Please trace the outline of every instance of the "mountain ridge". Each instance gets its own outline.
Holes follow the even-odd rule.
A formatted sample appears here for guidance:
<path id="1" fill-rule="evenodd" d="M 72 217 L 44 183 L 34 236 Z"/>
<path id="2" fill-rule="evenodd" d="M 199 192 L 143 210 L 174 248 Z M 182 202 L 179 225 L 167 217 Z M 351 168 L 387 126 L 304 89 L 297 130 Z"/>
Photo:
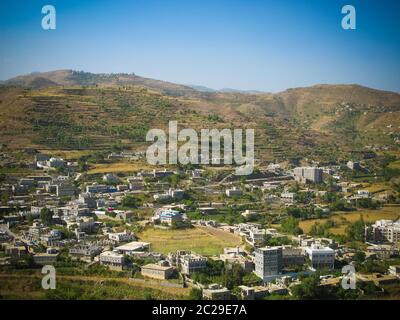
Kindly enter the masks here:
<path id="1" fill-rule="evenodd" d="M 255 128 L 257 147 L 261 158 L 274 160 L 307 155 L 327 150 L 324 156 L 327 160 L 337 151 L 361 149 L 368 145 L 395 146 L 400 144 L 400 94 L 356 85 L 337 85 L 321 84 L 308 87 L 290 88 L 279 93 L 201 92 L 187 86 L 140 77 L 133 74 L 95 74 L 79 71 L 59 70 L 46 73 L 36 73 L 10 79 L 0 86 L 0 143 L 17 148 L 32 146 L 39 148 L 78 149 L 90 148 L 97 149 L 109 149 L 116 144 L 131 148 L 145 146 L 145 134 L 149 128 L 166 128 L 169 120 L 177 120 L 180 126 L 197 130 L 203 128 Z"/>
<path id="2" fill-rule="evenodd" d="M 19 75 L 0 82 L 3 85 L 13 85 L 27 87 L 38 88 L 56 85 L 62 86 L 73 85 L 130 85 L 142 85 L 154 89 L 160 89 L 160 87 L 164 89 L 175 89 L 179 91 L 191 92 L 192 91 L 207 93 L 235 93 L 258 94 L 271 94 L 268 91 L 250 90 L 245 90 L 229 88 L 215 89 L 205 86 L 192 84 L 188 85 L 175 83 L 167 81 L 155 79 L 139 76 L 134 73 L 94 73 L 69 69 L 60 69 L 43 72 L 34 72 L 27 74 Z M 373 88 L 354 83 L 355 84 L 326 84 L 322 83 L 308 86 L 291 87 L 279 92 L 273 93 L 272 94 L 281 94 L 287 91 L 292 91 L 310 88 L 353 87 L 361 88 L 400 95 L 400 93 L 392 91 Z"/>

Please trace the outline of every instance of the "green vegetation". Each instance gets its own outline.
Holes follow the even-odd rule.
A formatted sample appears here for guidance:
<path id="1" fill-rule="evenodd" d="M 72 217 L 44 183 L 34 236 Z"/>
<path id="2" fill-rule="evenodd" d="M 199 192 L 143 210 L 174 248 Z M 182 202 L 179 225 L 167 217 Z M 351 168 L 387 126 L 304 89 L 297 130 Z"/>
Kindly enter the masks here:
<path id="1" fill-rule="evenodd" d="M 282 222 L 280 229 L 282 232 L 291 234 L 296 235 L 302 234 L 303 232 L 301 228 L 299 226 L 299 221 L 293 217 L 288 217 L 287 219 Z"/>
<path id="2" fill-rule="evenodd" d="M 141 241 L 150 242 L 151 246 L 154 251 L 166 254 L 178 250 L 189 250 L 206 256 L 215 255 L 222 253 L 224 247 L 233 247 L 241 244 L 241 238 L 232 234 L 210 228 L 197 228 L 168 230 L 148 228 L 138 234 Z"/>
<path id="3" fill-rule="evenodd" d="M 49 209 L 47 208 L 42 208 L 40 212 L 40 218 L 42 222 L 45 226 L 49 226 L 53 224 L 52 221 L 52 217 L 54 213 Z"/>

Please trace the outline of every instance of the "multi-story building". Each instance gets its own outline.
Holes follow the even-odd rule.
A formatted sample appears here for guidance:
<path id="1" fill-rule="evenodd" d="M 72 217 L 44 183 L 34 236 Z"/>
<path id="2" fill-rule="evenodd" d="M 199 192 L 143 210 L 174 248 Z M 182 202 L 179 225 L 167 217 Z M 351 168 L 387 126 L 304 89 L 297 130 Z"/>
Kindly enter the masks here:
<path id="1" fill-rule="evenodd" d="M 296 194 L 293 192 L 283 191 L 285 192 L 282 192 L 280 196 L 282 200 L 282 201 L 291 203 L 295 202 L 295 200 Z"/>
<path id="2" fill-rule="evenodd" d="M 283 246 L 282 249 L 282 261 L 283 267 L 287 267 L 294 266 L 303 265 L 305 262 L 305 255 L 302 249 L 298 248 L 289 245 L 287 246 Z"/>
<path id="3" fill-rule="evenodd" d="M 394 222 L 391 220 L 378 220 L 370 227 L 366 227 L 366 236 L 367 240 L 370 240 L 376 243 L 386 242 L 395 243 L 400 243 L 400 222 Z"/>
<path id="4" fill-rule="evenodd" d="M 93 258 L 101 253 L 102 249 L 100 246 L 94 245 L 78 245 L 69 249 L 69 253 L 71 256 L 78 257 L 88 258 L 93 259 Z"/>
<path id="5" fill-rule="evenodd" d="M 184 274 L 191 274 L 197 271 L 204 269 L 206 266 L 207 260 L 206 258 L 195 254 L 189 253 L 178 257 L 179 264 L 181 265 L 181 272 Z"/>
<path id="6" fill-rule="evenodd" d="M 105 251 L 100 254 L 100 264 L 103 265 L 108 266 L 110 269 L 115 270 L 122 270 L 124 265 L 125 261 L 124 255 L 114 251 Z"/>
<path id="7" fill-rule="evenodd" d="M 130 232 L 128 231 L 123 231 L 125 232 L 113 233 L 109 233 L 108 235 L 109 239 L 116 242 L 116 243 L 133 241 L 135 240 L 135 236 Z"/>
<path id="8" fill-rule="evenodd" d="M 158 263 L 160 264 L 148 264 L 141 267 L 141 274 L 144 276 L 156 279 L 158 279 L 162 280 L 171 278 L 171 277 L 174 273 L 175 269 L 171 266 L 167 265 L 163 263 Z"/>
<path id="9" fill-rule="evenodd" d="M 334 268 L 335 254 L 335 250 L 332 249 L 328 247 L 324 247 L 318 244 L 313 244 L 309 247 L 306 247 L 305 250 L 310 262 L 310 266 L 313 270 L 326 269 L 333 270 Z"/>
<path id="10" fill-rule="evenodd" d="M 64 182 L 57 185 L 56 186 L 56 195 L 60 197 L 65 196 L 73 196 L 75 193 L 76 189 L 74 185 L 69 183 Z"/>
<path id="11" fill-rule="evenodd" d="M 235 187 L 231 188 L 233 189 L 228 189 L 225 191 L 226 195 L 226 196 L 231 197 L 236 197 L 234 196 L 238 197 L 242 196 L 243 192 L 239 189 Z"/>
<path id="12" fill-rule="evenodd" d="M 178 223 L 183 221 L 183 216 L 181 212 L 175 210 L 167 209 L 168 210 L 163 210 L 159 213 L 159 217 L 160 223 L 164 223 L 170 225 L 171 225 L 174 223 Z"/>
<path id="13" fill-rule="evenodd" d="M 29 228 L 28 233 L 32 238 L 39 239 L 41 235 L 42 235 L 47 232 L 48 229 L 46 228 L 41 224 L 34 222 L 32 226 Z"/>
<path id="14" fill-rule="evenodd" d="M 323 169 L 315 167 L 298 167 L 294 169 L 294 172 L 295 180 L 300 182 L 305 183 L 309 181 L 315 183 L 321 183 L 323 180 Z"/>
<path id="15" fill-rule="evenodd" d="M 119 182 L 119 178 L 113 174 L 109 173 L 104 175 L 103 176 L 103 181 L 107 183 L 113 183 L 115 184 Z"/>
<path id="16" fill-rule="evenodd" d="M 247 238 L 249 243 L 256 247 L 257 246 L 262 246 L 265 240 L 265 234 L 264 230 L 260 229 L 254 227 L 249 230 L 249 235 Z"/>
<path id="17" fill-rule="evenodd" d="M 78 203 L 83 204 L 87 207 L 90 208 L 95 208 L 96 206 L 96 199 L 89 193 L 83 193 L 79 194 L 79 197 L 77 201 Z"/>
<path id="18" fill-rule="evenodd" d="M 168 193 L 173 199 L 180 200 L 184 197 L 184 192 L 185 194 L 184 190 L 178 189 L 172 189 L 170 188 L 168 192 Z"/>
<path id="19" fill-rule="evenodd" d="M 271 281 L 277 278 L 282 272 L 283 263 L 282 256 L 282 247 L 266 247 L 262 248 L 257 248 L 254 253 L 255 273 L 258 276 L 265 282 Z"/>
<path id="20" fill-rule="evenodd" d="M 111 187 L 107 185 L 97 184 L 91 184 L 93 185 L 88 185 L 86 188 L 86 192 L 89 193 L 106 193 L 110 192 L 112 188 Z"/>
<path id="21" fill-rule="evenodd" d="M 33 256 L 33 259 L 36 264 L 43 265 L 49 265 L 53 264 L 57 261 L 58 253 L 53 254 L 49 253 L 38 253 Z"/>
<path id="22" fill-rule="evenodd" d="M 207 300 L 230 300 L 231 298 L 230 290 L 217 284 L 212 284 L 208 286 L 208 288 L 203 290 L 203 298 Z"/>

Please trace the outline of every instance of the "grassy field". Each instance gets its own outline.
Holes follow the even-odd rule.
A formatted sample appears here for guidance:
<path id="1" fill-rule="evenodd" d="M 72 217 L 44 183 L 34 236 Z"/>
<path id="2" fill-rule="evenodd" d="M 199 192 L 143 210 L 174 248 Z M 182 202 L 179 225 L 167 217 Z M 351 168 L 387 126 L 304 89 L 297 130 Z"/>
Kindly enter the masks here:
<path id="1" fill-rule="evenodd" d="M 397 220 L 400 216 L 400 207 L 384 207 L 378 210 L 374 210 L 364 209 L 349 213 L 340 213 L 334 214 L 329 218 L 336 222 L 338 226 L 330 229 L 330 232 L 337 234 L 344 234 L 347 225 L 354 222 L 362 217 L 365 222 L 374 222 L 377 220 L 382 219 Z M 312 225 L 318 222 L 318 223 L 322 224 L 329 219 L 315 219 L 309 220 L 300 221 L 299 225 L 306 234 L 311 230 Z"/>
<path id="2" fill-rule="evenodd" d="M 38 150 L 42 153 L 47 154 L 51 156 L 55 156 L 60 157 L 67 160 L 74 160 L 78 159 L 83 156 L 87 156 L 94 152 L 92 151 L 94 150 Z"/>
<path id="3" fill-rule="evenodd" d="M 400 169 L 400 160 L 396 160 L 398 161 L 395 161 L 389 164 L 389 167 L 393 169 Z"/>
<path id="4" fill-rule="evenodd" d="M 141 241 L 150 242 L 151 246 L 154 251 L 166 254 L 180 249 L 185 250 L 190 250 L 206 256 L 215 255 L 222 253 L 224 247 L 233 247 L 241 244 L 241 238 L 237 236 L 218 229 L 206 227 L 196 227 L 196 228 L 177 230 L 147 229 L 139 235 Z"/>
<path id="5" fill-rule="evenodd" d="M 119 173 L 133 172 L 141 170 L 150 170 L 154 169 L 154 167 L 143 162 L 115 162 L 117 163 L 105 164 L 97 164 L 93 166 L 92 167 L 87 173 L 88 174 L 111 173 L 116 173 L 121 172 Z"/>
<path id="6" fill-rule="evenodd" d="M 143 299 L 150 297 L 154 299 L 187 299 L 189 291 L 187 288 L 177 288 L 167 287 L 145 282 L 143 283 L 137 283 L 127 278 L 109 278 L 97 276 L 57 276 L 56 290 L 52 290 L 48 291 L 41 288 L 41 283 L 42 275 L 38 272 L 30 275 L 20 274 L 0 274 L 0 299 L 57 299 L 68 300 L 73 299 L 84 300 L 88 299 L 92 300 L 103 299 L 109 300 L 120 299 L 128 299 L 130 300 Z"/>
<path id="7" fill-rule="evenodd" d="M 384 183 L 374 183 L 370 184 L 366 184 L 365 188 L 362 188 L 372 193 L 376 193 L 384 191 L 391 190 L 391 187 L 388 185 Z"/>

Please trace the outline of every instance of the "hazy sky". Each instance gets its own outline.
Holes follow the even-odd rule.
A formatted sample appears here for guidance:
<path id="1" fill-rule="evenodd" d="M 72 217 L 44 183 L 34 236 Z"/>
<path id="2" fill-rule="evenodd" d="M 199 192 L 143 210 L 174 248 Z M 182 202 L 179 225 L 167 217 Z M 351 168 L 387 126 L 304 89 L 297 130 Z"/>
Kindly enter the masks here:
<path id="1" fill-rule="evenodd" d="M 127 1 L 51 0 L 42 1 L 30 0 L 2 0 L 0 6 L 0 79 L 5 79 L 21 74 L 65 68 L 93 72 L 134 72 L 139 75 L 178 83 L 203 85 L 218 89 L 225 88 L 250 89 L 276 92 L 290 87 L 305 86 L 321 83 L 356 83 L 376 88 L 400 92 L 400 1 L 368 0 L 273 0 L 131 0 Z M 41 7 L 46 4 L 53 4 L 57 11 L 57 29 L 46 31 L 41 28 Z M 357 30 L 343 30 L 341 26 L 341 7 L 346 4 L 353 4 L 357 11 Z"/>

